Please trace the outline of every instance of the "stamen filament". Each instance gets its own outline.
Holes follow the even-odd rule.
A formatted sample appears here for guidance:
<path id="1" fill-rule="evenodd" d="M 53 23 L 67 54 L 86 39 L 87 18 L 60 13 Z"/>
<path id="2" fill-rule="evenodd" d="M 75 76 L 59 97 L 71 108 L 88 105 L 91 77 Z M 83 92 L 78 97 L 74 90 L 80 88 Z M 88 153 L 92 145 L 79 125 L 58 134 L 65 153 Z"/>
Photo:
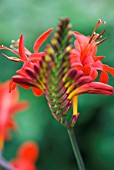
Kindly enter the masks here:
<path id="1" fill-rule="evenodd" d="M 0 136 L 0 151 L 2 151 L 4 146 L 4 140 L 2 136 Z"/>
<path id="2" fill-rule="evenodd" d="M 77 115 L 78 117 L 78 95 L 77 95 L 73 97 L 73 115 Z"/>
<path id="3" fill-rule="evenodd" d="M 99 19 L 94 29 L 90 38 L 89 42 L 90 44 L 96 34 L 95 33 L 98 27 L 102 24 L 106 24 L 106 22 L 104 21 L 102 21 Z M 105 33 L 103 32 L 102 32 L 101 35 Z M 95 39 L 97 39 L 96 37 Z"/>

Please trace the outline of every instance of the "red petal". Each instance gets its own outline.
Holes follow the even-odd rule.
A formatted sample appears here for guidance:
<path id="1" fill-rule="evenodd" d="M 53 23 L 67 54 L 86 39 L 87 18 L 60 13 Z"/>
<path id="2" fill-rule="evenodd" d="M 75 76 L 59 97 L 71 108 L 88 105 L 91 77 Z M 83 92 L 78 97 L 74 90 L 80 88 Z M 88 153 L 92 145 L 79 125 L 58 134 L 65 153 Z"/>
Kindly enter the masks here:
<path id="1" fill-rule="evenodd" d="M 34 163 L 31 162 L 25 159 L 21 159 L 17 158 L 15 159 L 10 161 L 10 164 L 14 167 L 15 167 L 16 170 L 36 170 Z"/>
<path id="2" fill-rule="evenodd" d="M 84 75 L 89 75 L 91 70 L 91 69 L 89 65 L 85 65 L 83 68 Z"/>
<path id="3" fill-rule="evenodd" d="M 21 86 L 22 88 L 29 89 L 30 87 L 23 85 L 18 85 Z"/>
<path id="4" fill-rule="evenodd" d="M 106 71 L 102 71 L 100 75 L 100 77 L 99 81 L 103 83 L 107 83 L 108 81 L 108 73 Z"/>
<path id="5" fill-rule="evenodd" d="M 7 127 L 8 125 L 8 131 L 10 129 L 11 130 L 15 130 L 16 129 L 16 125 L 14 121 L 12 119 L 10 122 L 9 120 Z"/>
<path id="6" fill-rule="evenodd" d="M 72 51 L 71 49 L 70 57 L 70 61 L 71 67 L 76 67 L 78 70 L 78 68 L 82 68 L 82 64 L 80 60 L 80 53 L 74 49 Z"/>
<path id="7" fill-rule="evenodd" d="M 27 75 L 25 71 L 26 66 L 27 67 L 32 68 L 32 64 L 28 61 L 26 63 L 25 61 L 21 69 L 16 71 L 17 74 L 25 76 Z"/>
<path id="8" fill-rule="evenodd" d="M 83 85 L 73 91 L 69 96 L 69 98 L 71 98 L 75 96 L 76 95 L 83 94 L 84 93 L 97 94 L 112 95 L 114 92 L 113 87 L 110 86 L 106 84 L 99 82 L 91 82 L 87 84 L 85 84 Z"/>
<path id="9" fill-rule="evenodd" d="M 33 49 L 34 49 L 34 53 L 38 53 L 38 51 L 43 42 L 47 39 L 50 33 L 52 32 L 53 28 L 51 28 L 45 32 L 44 33 L 39 36 L 41 37 L 37 37 L 39 38 L 35 41 Z"/>
<path id="10" fill-rule="evenodd" d="M 13 114 L 17 112 L 20 112 L 28 108 L 29 105 L 28 102 L 20 102 L 16 104 L 10 108 L 10 113 Z"/>
<path id="11" fill-rule="evenodd" d="M 97 70 L 103 70 L 103 66 L 102 62 L 98 60 L 99 61 L 94 62 L 91 66 Z"/>
<path id="12" fill-rule="evenodd" d="M 24 39 L 23 35 L 20 36 L 19 45 L 19 49 L 20 59 L 21 57 L 22 61 L 26 61 L 27 59 L 27 57 L 25 53 L 24 46 Z"/>
<path id="13" fill-rule="evenodd" d="M 37 159 L 39 155 L 39 149 L 36 143 L 32 142 L 27 142 L 25 143 L 20 147 L 18 151 L 18 155 L 17 156 L 22 159 L 25 159 L 29 161 L 34 163 Z"/>
<path id="14" fill-rule="evenodd" d="M 91 67 L 90 66 L 91 70 L 89 75 L 91 76 L 92 80 L 95 80 L 97 78 L 98 74 L 97 70 Z"/>
<path id="15" fill-rule="evenodd" d="M 43 91 L 37 88 L 33 87 L 32 86 L 32 90 L 35 96 L 41 96 L 43 93 Z"/>
<path id="16" fill-rule="evenodd" d="M 10 92 L 16 88 L 16 83 L 11 79 L 9 83 L 9 92 Z"/>
<path id="17" fill-rule="evenodd" d="M 74 43 L 76 50 L 83 53 L 84 50 L 87 46 L 90 38 L 89 37 L 82 34 L 76 31 L 73 32 L 73 33 L 76 38 L 75 42 Z"/>
<path id="18" fill-rule="evenodd" d="M 37 60 L 41 59 L 41 55 L 38 53 L 35 53 L 31 54 L 29 58 L 30 58 L 31 61 L 36 60 Z"/>
<path id="19" fill-rule="evenodd" d="M 29 58 L 31 62 L 32 60 L 32 63 L 39 63 L 39 62 L 42 57 L 40 54 L 41 53 L 34 53 L 30 55 Z"/>
<path id="20" fill-rule="evenodd" d="M 93 81 L 94 80 L 97 78 L 98 74 L 97 70 L 94 68 L 88 65 L 85 65 L 83 71 L 84 71 L 84 75 L 90 75 Z"/>
<path id="21" fill-rule="evenodd" d="M 8 136 L 8 130 L 14 127 L 12 116 L 12 114 L 18 112 L 16 111 L 21 111 L 26 108 L 27 108 L 28 105 L 27 102 L 18 102 L 19 98 L 19 93 L 17 88 L 16 88 L 11 92 L 13 93 L 9 93 L 9 82 L 7 82 L 0 85 L 0 133 L 2 132 L 6 136 Z M 12 79 L 10 82 L 11 87 L 13 84 L 15 87 L 15 82 L 14 85 Z M 11 88 L 12 90 L 12 87 Z"/>
<path id="22" fill-rule="evenodd" d="M 106 57 L 104 56 L 95 56 L 94 59 L 95 62 L 99 60 L 101 60 Z"/>
<path id="23" fill-rule="evenodd" d="M 107 65 L 103 64 L 103 69 L 108 72 L 114 76 L 114 68 L 110 67 Z"/>
<path id="24" fill-rule="evenodd" d="M 34 83 L 30 78 L 26 76 L 26 77 L 18 75 L 16 75 L 12 77 L 12 79 L 14 82 L 18 84 L 26 87 L 27 85 L 29 87 L 34 86 Z"/>

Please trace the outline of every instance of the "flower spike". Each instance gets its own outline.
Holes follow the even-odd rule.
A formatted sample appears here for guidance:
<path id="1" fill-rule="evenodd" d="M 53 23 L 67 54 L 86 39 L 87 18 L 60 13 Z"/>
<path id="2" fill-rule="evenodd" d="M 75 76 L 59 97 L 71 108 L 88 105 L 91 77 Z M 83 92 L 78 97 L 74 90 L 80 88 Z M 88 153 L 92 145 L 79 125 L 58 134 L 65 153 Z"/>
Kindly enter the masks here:
<path id="1" fill-rule="evenodd" d="M 114 68 L 102 63 L 101 61 L 105 56 L 96 56 L 97 48 L 98 44 L 102 43 L 106 38 L 98 40 L 103 35 L 105 31 L 103 31 L 99 34 L 95 33 L 97 29 L 100 25 L 106 23 L 99 20 L 93 31 L 91 36 L 86 36 L 76 31 L 72 32 L 70 23 L 68 18 L 64 18 L 59 21 L 56 31 L 51 39 L 51 45 L 47 43 L 45 51 L 38 52 L 41 45 L 48 37 L 52 31 L 52 28 L 43 33 L 35 42 L 33 48 L 34 52 L 32 53 L 24 47 L 24 39 L 22 34 L 18 43 L 13 40 L 13 45 L 11 51 L 18 52 L 19 59 L 12 58 L 9 60 L 22 61 L 23 65 L 21 69 L 17 71 L 17 75 L 13 76 L 10 85 L 10 90 L 13 90 L 17 84 L 27 89 L 32 88 L 33 93 L 38 96 L 45 94 L 47 101 L 53 116 L 55 117 L 55 119 L 67 127 L 73 127 L 75 124 L 79 116 L 78 109 L 78 95 L 86 93 L 93 94 L 97 94 L 112 95 L 114 92 L 114 88 L 106 84 L 108 81 L 108 73 L 111 73 L 114 77 Z M 68 110 L 73 106 L 73 113 L 71 119 L 67 121 Z M 76 37 L 74 44 L 74 49 L 71 44 L 72 34 Z M 100 78 L 100 82 L 94 82 L 98 75 L 99 70 L 101 71 Z M 6 47 L 2 48 L 0 49 L 5 49 Z M 8 59 L 10 58 L 6 56 Z"/>

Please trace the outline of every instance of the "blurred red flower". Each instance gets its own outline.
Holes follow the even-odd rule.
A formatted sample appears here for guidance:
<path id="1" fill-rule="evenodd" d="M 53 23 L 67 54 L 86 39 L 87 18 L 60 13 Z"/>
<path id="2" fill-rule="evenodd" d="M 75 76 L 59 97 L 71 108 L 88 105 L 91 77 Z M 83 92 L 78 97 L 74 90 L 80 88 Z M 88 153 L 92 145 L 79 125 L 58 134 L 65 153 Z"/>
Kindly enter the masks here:
<path id="1" fill-rule="evenodd" d="M 101 60 L 105 57 L 103 56 L 96 56 L 97 49 L 97 45 L 103 42 L 107 38 L 102 39 L 102 40 L 98 40 L 104 34 L 105 31 L 104 31 L 99 34 L 96 33 L 97 28 L 102 24 L 106 23 L 99 20 L 98 20 L 98 22 L 91 36 L 86 36 L 77 32 L 73 32 L 73 33 L 76 38 L 75 43 L 74 41 L 75 48 L 71 50 L 70 58 L 70 62 L 72 67 L 78 69 L 78 70 L 82 70 L 84 73 L 84 75 L 90 75 L 94 81 L 98 75 L 98 70 L 102 71 L 101 72 L 100 77 L 100 82 L 107 83 L 108 81 L 108 74 L 107 72 L 111 73 L 114 77 L 114 68 L 107 66 L 109 65 L 104 64 L 99 60 Z"/>
<path id="2" fill-rule="evenodd" d="M 17 88 L 15 88 L 15 90 L 11 93 L 9 93 L 9 83 L 8 81 L 4 83 L 0 83 L 0 150 L 2 149 L 5 138 L 6 140 L 9 136 L 9 130 L 14 130 L 16 125 L 15 124 L 13 117 L 13 113 L 14 114 L 18 112 L 22 111 L 28 107 L 28 103 L 26 101 L 20 102 L 19 101 L 19 92 Z"/>
<path id="3" fill-rule="evenodd" d="M 23 144 L 19 149 L 17 153 L 17 157 L 14 159 L 10 161 L 11 165 L 15 167 L 16 169 L 21 170 L 36 170 L 36 169 L 35 165 L 34 165 L 39 156 L 39 147 L 35 144 L 37 143 L 31 142 L 27 142 Z"/>

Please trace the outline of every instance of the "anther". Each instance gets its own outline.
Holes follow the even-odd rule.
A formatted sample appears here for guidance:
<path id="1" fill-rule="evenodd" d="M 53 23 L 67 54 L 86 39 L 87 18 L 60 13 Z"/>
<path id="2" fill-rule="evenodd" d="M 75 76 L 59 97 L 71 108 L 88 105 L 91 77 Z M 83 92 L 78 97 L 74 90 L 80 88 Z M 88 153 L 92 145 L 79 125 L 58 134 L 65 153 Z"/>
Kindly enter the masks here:
<path id="1" fill-rule="evenodd" d="M 11 40 L 11 43 L 15 43 L 15 40 Z"/>
<path id="2" fill-rule="evenodd" d="M 14 48 L 14 46 L 12 45 L 10 45 L 10 48 Z"/>

